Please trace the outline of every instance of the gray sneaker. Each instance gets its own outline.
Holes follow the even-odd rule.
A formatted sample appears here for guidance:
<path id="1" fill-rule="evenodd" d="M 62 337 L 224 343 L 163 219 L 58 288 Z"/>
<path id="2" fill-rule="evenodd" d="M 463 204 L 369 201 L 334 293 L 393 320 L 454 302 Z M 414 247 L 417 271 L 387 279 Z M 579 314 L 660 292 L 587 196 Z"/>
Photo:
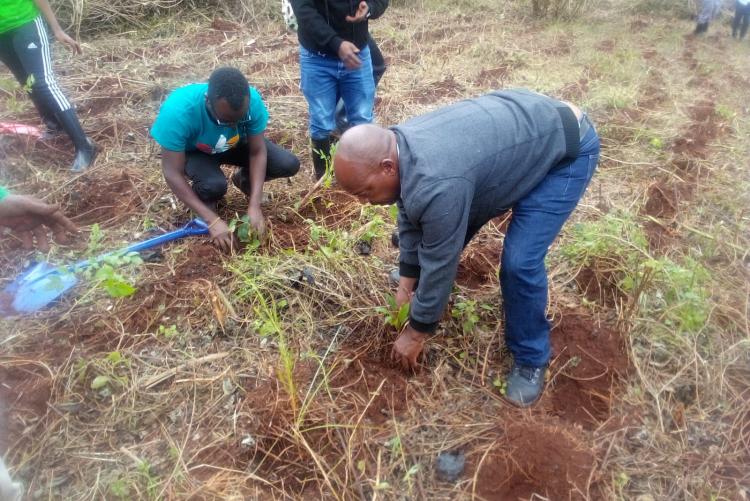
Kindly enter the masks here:
<path id="1" fill-rule="evenodd" d="M 514 363 L 508 376 L 506 386 L 505 399 L 514 405 L 521 407 L 528 407 L 535 403 L 540 397 L 544 387 L 546 371 L 546 367 L 532 367 L 520 365 Z"/>
<path id="2" fill-rule="evenodd" d="M 389 273 L 388 275 L 391 285 L 398 286 L 400 281 L 400 273 L 398 268 L 393 268 Z"/>

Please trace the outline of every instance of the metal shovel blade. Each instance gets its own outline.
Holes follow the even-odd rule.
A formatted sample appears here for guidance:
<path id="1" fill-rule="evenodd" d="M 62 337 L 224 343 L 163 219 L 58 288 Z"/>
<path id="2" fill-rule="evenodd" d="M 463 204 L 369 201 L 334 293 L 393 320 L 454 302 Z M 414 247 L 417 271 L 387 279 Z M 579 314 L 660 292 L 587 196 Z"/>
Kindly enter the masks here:
<path id="1" fill-rule="evenodd" d="M 84 260 L 68 266 L 57 267 L 45 262 L 36 263 L 26 270 L 3 290 L 2 295 L 12 297 L 12 301 L 7 301 L 15 312 L 4 312 L 0 307 L 0 315 L 8 316 L 13 313 L 30 313 L 38 310 L 51 303 L 73 287 L 79 281 L 75 273 L 101 261 L 108 256 L 117 254 L 122 255 L 155 247 L 164 243 L 188 236 L 208 234 L 208 227 L 201 219 L 195 219 L 186 224 L 183 228 L 136 243 L 118 251 L 107 253 L 90 260 Z"/>
<path id="2" fill-rule="evenodd" d="M 19 313 L 28 313 L 36 311 L 49 304 L 74 286 L 79 281 L 73 272 L 59 269 L 45 262 L 41 262 L 32 266 L 7 287 L 4 292 L 13 295 L 12 308 Z"/>

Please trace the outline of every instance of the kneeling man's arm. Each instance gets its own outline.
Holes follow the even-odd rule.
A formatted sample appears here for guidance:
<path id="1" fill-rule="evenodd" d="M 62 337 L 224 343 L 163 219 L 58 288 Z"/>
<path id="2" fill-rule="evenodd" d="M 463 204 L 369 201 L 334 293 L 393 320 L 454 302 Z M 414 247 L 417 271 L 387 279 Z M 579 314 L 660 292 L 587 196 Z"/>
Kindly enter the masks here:
<path id="1" fill-rule="evenodd" d="M 198 197 L 188 183 L 185 177 L 185 153 L 180 151 L 174 151 L 162 148 L 161 153 L 163 174 L 166 182 L 177 198 L 184 203 L 206 222 L 210 223 L 217 217 L 216 213 L 206 206 Z"/>

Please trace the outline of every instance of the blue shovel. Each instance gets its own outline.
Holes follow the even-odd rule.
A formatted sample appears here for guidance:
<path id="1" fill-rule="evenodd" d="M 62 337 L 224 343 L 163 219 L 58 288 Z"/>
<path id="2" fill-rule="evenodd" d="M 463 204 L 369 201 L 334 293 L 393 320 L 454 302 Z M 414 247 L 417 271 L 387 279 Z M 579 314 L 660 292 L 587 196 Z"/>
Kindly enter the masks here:
<path id="1" fill-rule="evenodd" d="M 40 262 L 32 265 L 4 289 L 4 294 L 12 297 L 12 308 L 19 313 L 29 313 L 39 310 L 52 302 L 74 286 L 78 280 L 76 273 L 113 255 L 123 255 L 144 250 L 158 246 L 165 243 L 189 236 L 205 235 L 209 233 L 208 227 L 205 222 L 200 219 L 194 219 L 181 228 L 129 246 L 118 251 L 106 253 L 95 258 L 80 261 L 74 264 L 61 268 L 45 262 Z"/>

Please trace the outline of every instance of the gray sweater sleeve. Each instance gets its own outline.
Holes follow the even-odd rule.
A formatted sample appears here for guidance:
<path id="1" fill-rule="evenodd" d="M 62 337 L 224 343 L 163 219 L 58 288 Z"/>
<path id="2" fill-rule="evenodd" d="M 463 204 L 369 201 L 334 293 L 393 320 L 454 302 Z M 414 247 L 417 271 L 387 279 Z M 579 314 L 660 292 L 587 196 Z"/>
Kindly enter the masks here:
<path id="1" fill-rule="evenodd" d="M 422 232 L 419 226 L 413 224 L 407 215 L 403 204 L 400 200 L 397 204 L 399 210 L 398 214 L 399 248 L 399 272 L 402 277 L 419 278 L 420 274 L 420 269 L 418 253 L 418 247 L 422 238 Z"/>
<path id="2" fill-rule="evenodd" d="M 466 233 L 473 195 L 473 185 L 464 178 L 444 179 L 419 193 L 419 199 L 423 201 L 419 222 L 421 229 L 421 241 L 417 248 L 418 260 L 420 269 L 419 284 L 411 303 L 410 318 L 410 326 L 421 332 L 434 332 L 446 306 L 452 289 Z"/>

